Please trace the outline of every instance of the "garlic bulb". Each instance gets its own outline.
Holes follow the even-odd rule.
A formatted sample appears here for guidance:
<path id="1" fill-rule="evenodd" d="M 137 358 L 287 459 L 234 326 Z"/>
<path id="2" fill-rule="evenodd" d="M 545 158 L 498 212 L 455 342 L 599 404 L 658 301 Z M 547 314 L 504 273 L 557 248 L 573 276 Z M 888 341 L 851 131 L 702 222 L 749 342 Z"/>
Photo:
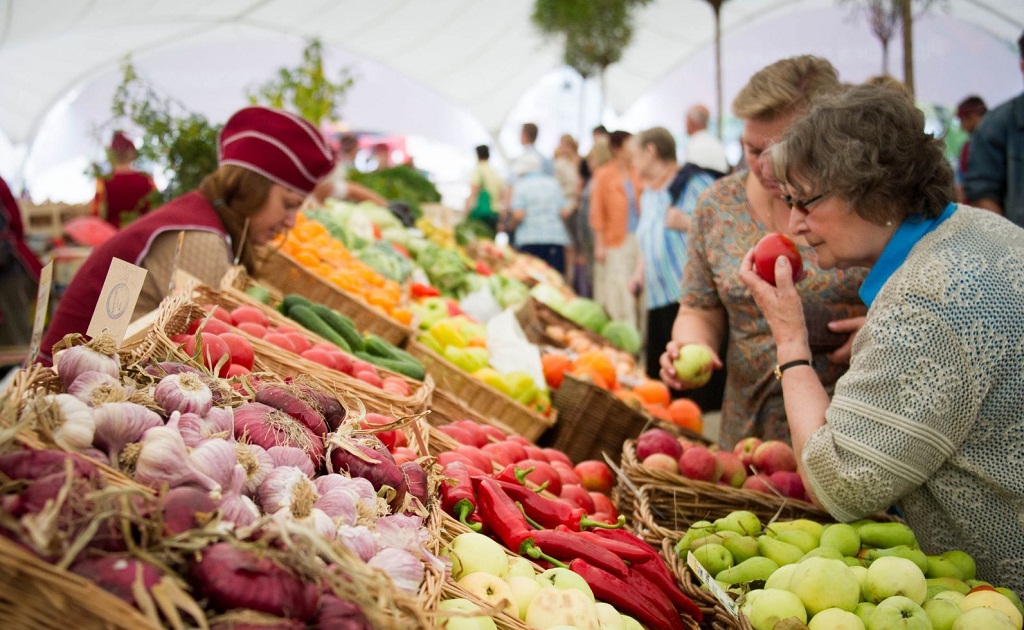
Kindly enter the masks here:
<path id="1" fill-rule="evenodd" d="M 241 465 L 236 465 L 231 479 L 225 488 L 219 506 L 223 516 L 223 520 L 233 524 L 237 527 L 242 527 L 252 524 L 260 515 L 259 509 L 249 497 L 240 493 L 245 481 L 245 471 Z"/>
<path id="2" fill-rule="evenodd" d="M 119 456 L 126 444 L 140 441 L 148 430 L 163 425 L 163 421 L 158 414 L 138 404 L 127 402 L 104 403 L 92 410 L 95 427 L 93 444 L 107 453 L 112 466 L 119 469 Z"/>
<path id="3" fill-rule="evenodd" d="M 208 491 L 213 499 L 217 500 L 221 498 L 221 485 L 198 469 L 191 460 L 187 448 L 177 428 L 180 413 L 174 412 L 166 426 L 157 426 L 147 431 L 141 443 L 141 448 L 136 462 L 135 477 L 140 482 L 158 489 L 165 484 L 171 488 L 183 485 L 193 485 Z"/>
<path id="4" fill-rule="evenodd" d="M 274 514 L 282 510 L 288 510 L 295 518 L 303 518 L 310 515 L 319 496 L 315 485 L 301 469 L 290 466 L 276 467 L 268 475 L 259 488 L 259 495 L 260 503 L 265 513 Z"/>
<path id="5" fill-rule="evenodd" d="M 129 394 L 116 377 L 103 372 L 93 371 L 81 373 L 68 388 L 68 393 L 90 406 L 95 407 L 107 402 L 125 402 Z"/>
<path id="6" fill-rule="evenodd" d="M 313 529 L 322 537 L 327 540 L 334 540 L 336 536 L 336 527 L 332 519 L 319 509 L 312 508 L 307 516 L 298 516 L 287 510 L 281 510 L 271 515 L 273 520 L 277 521 L 282 520 L 286 520 L 304 525 Z"/>
<path id="7" fill-rule="evenodd" d="M 367 562 L 368 566 L 381 570 L 390 577 L 393 583 L 399 588 L 408 592 L 417 592 L 423 580 L 425 570 L 423 562 L 406 550 L 397 548 L 388 548 L 380 551 Z"/>
<path id="8" fill-rule="evenodd" d="M 95 371 L 107 374 L 114 378 L 118 377 L 120 370 L 120 362 L 115 353 L 112 344 L 105 348 L 104 338 L 100 337 L 85 345 L 78 345 L 61 351 L 56 354 L 54 364 L 57 372 L 66 389 L 82 374 L 89 371 Z M 98 351 L 95 347 L 100 347 L 102 351 Z M 110 350 L 109 354 L 105 350 Z"/>
<path id="9" fill-rule="evenodd" d="M 154 399 L 168 414 L 177 411 L 184 413 L 194 413 L 200 416 L 207 414 L 212 407 L 212 391 L 196 374 L 186 373 L 168 375 L 161 379 L 154 390 Z"/>
<path id="10" fill-rule="evenodd" d="M 313 478 L 316 472 L 308 456 L 303 450 L 297 447 L 287 446 L 273 446 L 266 451 L 274 461 L 274 467 L 291 466 L 300 468 L 309 478 Z"/>
<path id="11" fill-rule="evenodd" d="M 202 442 L 189 453 L 188 457 L 194 468 L 214 481 L 222 487 L 227 487 L 231 481 L 234 472 L 238 462 L 234 443 L 221 439 L 210 439 Z"/>
<path id="12" fill-rule="evenodd" d="M 241 489 L 242 494 L 252 497 L 258 493 L 260 486 L 267 476 L 275 467 L 273 459 L 267 451 L 257 445 L 234 442 L 238 464 L 242 466 L 246 474 L 244 484 Z"/>
<path id="13" fill-rule="evenodd" d="M 337 538 L 340 543 L 361 558 L 364 562 L 370 560 L 377 552 L 377 544 L 373 532 L 367 527 L 363 525 L 353 526 L 343 525 L 337 529 Z"/>
<path id="14" fill-rule="evenodd" d="M 84 451 L 92 446 L 95 429 L 95 422 L 92 411 L 86 404 L 71 394 L 59 394 L 46 397 L 46 400 L 56 405 L 59 412 L 61 423 L 51 431 L 56 444 L 67 450 L 79 452 Z"/>
<path id="15" fill-rule="evenodd" d="M 213 407 L 203 416 L 204 420 L 208 423 L 210 432 L 210 437 L 217 436 L 228 438 L 233 438 L 233 410 L 229 407 Z"/>

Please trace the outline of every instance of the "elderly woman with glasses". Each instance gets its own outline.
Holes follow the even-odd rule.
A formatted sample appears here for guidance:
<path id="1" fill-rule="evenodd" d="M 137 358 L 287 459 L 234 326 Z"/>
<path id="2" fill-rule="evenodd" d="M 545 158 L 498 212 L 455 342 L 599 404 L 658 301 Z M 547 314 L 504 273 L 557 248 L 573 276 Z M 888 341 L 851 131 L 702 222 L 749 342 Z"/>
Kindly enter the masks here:
<path id="1" fill-rule="evenodd" d="M 745 123 L 741 140 L 747 168 L 714 182 L 699 198 L 691 221 L 679 309 L 672 330 L 672 337 L 660 359 L 662 380 L 676 389 L 691 389 L 698 384 L 680 379 L 672 364 L 683 344 L 702 344 L 714 353 L 716 366 L 721 367 L 717 352 L 727 340 L 726 375 L 719 441 L 727 449 L 746 437 L 790 440 L 781 387 L 774 375 L 771 333 L 746 287 L 739 280 L 738 273 L 744 254 L 767 233 L 787 231 L 790 211 L 775 180 L 762 165 L 761 154 L 807 111 L 816 99 L 839 88 L 837 73 L 828 61 L 811 55 L 779 60 L 756 73 L 734 100 L 733 111 Z M 850 333 L 854 332 L 865 309 L 857 294 L 863 272 L 825 271 L 808 264 L 806 276 L 798 285 L 806 307 L 817 374 L 826 385 L 834 383 L 847 367 Z M 806 261 L 811 251 L 805 243 L 797 242 Z"/>
<path id="2" fill-rule="evenodd" d="M 777 289 L 757 276 L 748 253 L 740 273 L 772 329 L 778 363 L 796 366 L 784 371 L 781 379 L 789 425 L 805 485 L 817 501 L 839 520 L 852 521 L 897 503 L 927 554 L 958 548 L 974 556 L 980 578 L 1024 593 L 1024 424 L 1024 230 L 1001 217 L 972 207 L 955 205 L 954 173 L 944 157 L 942 141 L 924 132 L 924 115 L 896 92 L 872 86 L 856 86 L 825 100 L 791 127 L 769 155 L 770 168 L 794 200 L 789 229 L 813 246 L 816 263 L 823 268 L 868 268 L 860 294 L 870 309 L 852 347 L 851 365 L 830 396 L 815 372 L 805 365 L 811 356 L 803 308 L 784 257 L 775 262 Z"/>

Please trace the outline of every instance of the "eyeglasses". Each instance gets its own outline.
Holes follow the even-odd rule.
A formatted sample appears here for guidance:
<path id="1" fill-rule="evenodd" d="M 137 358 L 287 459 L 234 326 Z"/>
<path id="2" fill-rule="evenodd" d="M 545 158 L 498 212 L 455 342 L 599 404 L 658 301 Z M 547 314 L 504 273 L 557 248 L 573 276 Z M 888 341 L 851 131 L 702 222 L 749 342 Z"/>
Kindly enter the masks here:
<path id="1" fill-rule="evenodd" d="M 782 200 L 792 209 L 796 209 L 807 215 L 810 211 L 812 206 L 816 204 L 830 194 L 826 192 L 824 192 L 810 199 L 805 200 L 799 199 L 789 195 L 783 195 Z"/>

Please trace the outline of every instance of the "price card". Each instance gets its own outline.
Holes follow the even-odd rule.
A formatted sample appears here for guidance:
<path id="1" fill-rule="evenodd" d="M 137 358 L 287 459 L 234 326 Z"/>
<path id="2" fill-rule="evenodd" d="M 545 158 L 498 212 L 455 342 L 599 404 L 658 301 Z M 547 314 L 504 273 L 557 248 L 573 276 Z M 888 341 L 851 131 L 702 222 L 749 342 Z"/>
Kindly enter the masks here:
<path id="1" fill-rule="evenodd" d="M 49 306 L 48 306 L 51 290 L 54 264 L 51 260 L 41 270 L 38 288 L 35 314 L 28 358 L 28 364 L 34 363 L 38 354 Z"/>
<path id="2" fill-rule="evenodd" d="M 687 551 L 687 564 L 701 582 L 722 604 L 734 617 L 739 618 L 739 612 L 734 601 L 715 581 L 713 577 L 699 562 L 691 551 Z"/>
<path id="3" fill-rule="evenodd" d="M 104 332 L 111 334 L 114 338 L 116 346 L 120 347 L 131 319 L 147 273 L 145 269 L 113 257 L 86 334 L 94 338 Z"/>

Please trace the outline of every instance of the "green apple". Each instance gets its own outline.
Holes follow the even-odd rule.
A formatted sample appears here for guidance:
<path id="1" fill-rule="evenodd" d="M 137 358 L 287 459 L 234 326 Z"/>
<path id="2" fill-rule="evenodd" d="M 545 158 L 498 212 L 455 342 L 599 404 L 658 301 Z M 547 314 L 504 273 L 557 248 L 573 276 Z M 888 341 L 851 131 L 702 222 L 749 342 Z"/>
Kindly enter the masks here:
<path id="1" fill-rule="evenodd" d="M 851 612 L 838 608 L 829 608 L 819 612 L 812 617 L 808 625 L 809 630 L 865 630 L 864 624 L 858 616 Z"/>
<path id="2" fill-rule="evenodd" d="M 624 630 L 644 630 L 643 626 L 634 618 L 630 616 L 626 615 L 621 615 L 624 623 Z"/>
<path id="3" fill-rule="evenodd" d="M 510 588 L 517 612 L 515 616 L 521 620 L 524 620 L 530 603 L 535 595 L 540 591 L 542 587 L 533 577 L 518 576 L 506 577 L 506 580 Z"/>
<path id="4" fill-rule="evenodd" d="M 963 551 L 959 550 L 950 550 L 941 554 L 941 557 L 953 563 L 958 566 L 963 576 L 959 579 L 970 580 L 976 578 L 976 565 L 974 560 L 970 555 Z"/>
<path id="5" fill-rule="evenodd" d="M 442 601 L 438 605 L 438 610 L 457 612 L 463 614 L 450 616 L 439 615 L 438 620 L 439 625 L 447 630 L 498 630 L 492 617 L 485 615 L 469 616 L 465 614 L 480 613 L 481 609 L 478 605 L 463 598 L 454 598 Z"/>
<path id="6" fill-rule="evenodd" d="M 495 607 L 502 607 L 504 612 L 514 617 L 518 616 L 518 610 L 516 606 L 516 601 L 510 586 L 505 580 L 493 574 L 482 572 L 473 572 L 463 576 L 456 582 L 465 590 L 490 606 Z"/>
<path id="7" fill-rule="evenodd" d="M 568 569 L 556 567 L 545 571 L 539 574 L 535 578 L 542 587 L 553 587 L 560 590 L 577 590 L 585 594 L 591 602 L 596 601 L 592 590 L 583 577 Z"/>
<path id="8" fill-rule="evenodd" d="M 855 556 L 861 548 L 860 538 L 855 528 L 849 524 L 843 523 L 838 523 L 825 526 L 822 532 L 819 543 L 822 548 L 830 548 L 838 550 L 842 556 Z"/>
<path id="9" fill-rule="evenodd" d="M 522 577 L 527 577 L 532 580 L 536 576 L 537 572 L 531 562 L 520 556 L 509 557 L 509 570 L 505 577 L 506 579 L 517 576 Z"/>
<path id="10" fill-rule="evenodd" d="M 951 630 L 954 622 L 960 615 L 962 611 L 957 603 L 947 599 L 932 599 L 924 602 L 922 606 L 932 623 L 933 630 Z"/>
<path id="11" fill-rule="evenodd" d="M 952 625 L 952 630 L 1014 630 L 1015 627 L 1010 619 L 1004 614 L 998 610 L 987 608 L 976 608 L 962 612 Z"/>
<path id="12" fill-rule="evenodd" d="M 714 357 L 712 351 L 706 346 L 702 344 L 685 344 L 679 349 L 678 356 L 673 363 L 678 379 L 691 388 L 701 387 L 709 381 L 714 369 Z"/>
<path id="13" fill-rule="evenodd" d="M 747 616 L 755 630 L 772 630 L 779 621 L 794 617 L 803 623 L 807 622 L 807 613 L 799 598 L 789 591 L 780 589 L 764 589 L 751 591 L 747 594 L 745 603 L 741 607 L 741 611 Z"/>
<path id="14" fill-rule="evenodd" d="M 839 560 L 824 558 L 810 558 L 798 564 L 790 579 L 789 590 L 798 596 L 808 612 L 812 616 L 828 608 L 837 608 L 852 612 L 860 600 L 860 588 L 858 578 L 849 567 Z"/>
<path id="15" fill-rule="evenodd" d="M 868 602 L 860 602 L 855 609 L 854 613 L 862 622 L 866 626 L 871 614 L 877 606 L 876 604 Z"/>
<path id="16" fill-rule="evenodd" d="M 1008 617 L 1016 630 L 1021 630 L 1024 625 L 1024 618 L 1011 600 L 1000 592 L 986 589 L 969 592 L 959 604 L 961 610 L 966 611 L 976 608 L 988 608 L 1000 611 Z"/>
<path id="17" fill-rule="evenodd" d="M 863 594 L 866 601 L 878 603 L 893 596 L 903 596 L 910 599 L 919 606 L 924 600 L 927 594 L 927 586 L 925 578 L 919 567 L 910 560 L 895 556 L 884 556 L 874 561 L 868 568 L 864 581 Z"/>
<path id="18" fill-rule="evenodd" d="M 604 602 L 597 602 L 596 607 L 599 625 L 600 630 L 625 630 L 625 622 L 621 614 L 611 605 Z"/>
<path id="19" fill-rule="evenodd" d="M 928 616 L 918 603 L 906 597 L 896 595 L 880 602 L 871 614 L 866 625 L 866 630 L 931 630 L 931 622 Z"/>
<path id="20" fill-rule="evenodd" d="M 692 552 L 701 565 L 712 575 L 717 575 L 723 571 L 732 567 L 734 562 L 732 555 L 723 545 L 714 543 L 709 543 L 692 550 Z"/>
<path id="21" fill-rule="evenodd" d="M 501 545 L 485 535 L 472 532 L 467 532 L 456 537 L 448 547 L 447 553 L 452 562 L 452 578 L 456 581 L 465 575 L 477 572 L 483 572 L 499 577 L 503 577 L 509 573 L 509 563 L 507 554 Z"/>
<path id="22" fill-rule="evenodd" d="M 770 575 L 765 584 L 765 589 L 783 589 L 788 590 L 791 578 L 797 567 L 796 563 L 781 566 Z"/>
<path id="23" fill-rule="evenodd" d="M 762 526 L 759 519 L 756 514 L 746 510 L 736 510 L 725 516 L 714 521 L 715 532 L 728 531 L 732 531 L 744 536 L 756 536 L 760 534 L 762 530 Z"/>
<path id="24" fill-rule="evenodd" d="M 598 614 L 595 603 L 585 592 L 575 589 L 561 589 L 554 586 L 548 586 L 540 589 L 531 601 L 524 620 L 527 625 L 540 630 L 545 630 L 560 625 L 572 625 L 582 630 L 599 630 Z"/>

